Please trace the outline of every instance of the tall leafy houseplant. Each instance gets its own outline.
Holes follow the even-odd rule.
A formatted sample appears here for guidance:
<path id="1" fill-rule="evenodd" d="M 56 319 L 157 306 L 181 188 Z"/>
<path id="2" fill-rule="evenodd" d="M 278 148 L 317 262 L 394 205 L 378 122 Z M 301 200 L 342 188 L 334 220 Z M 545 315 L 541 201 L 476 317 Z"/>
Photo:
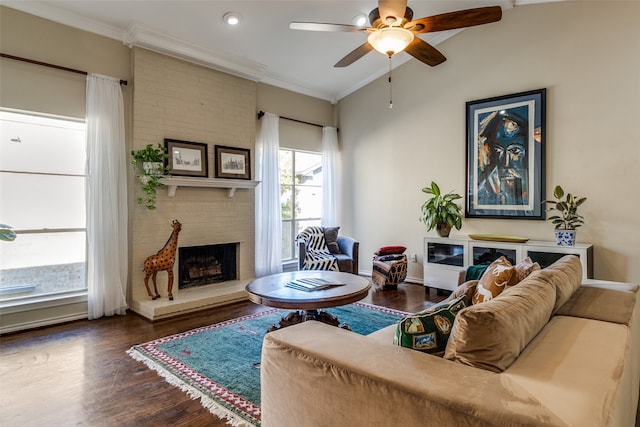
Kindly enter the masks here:
<path id="1" fill-rule="evenodd" d="M 544 202 L 551 205 L 548 211 L 558 213 L 548 218 L 555 227 L 556 240 L 558 245 L 571 246 L 575 245 L 575 230 L 584 224 L 584 217 L 578 213 L 578 207 L 582 205 L 587 199 L 586 197 L 577 197 L 570 193 L 565 193 L 561 186 L 557 185 L 554 189 L 553 193 L 555 200 L 545 200 Z"/>
<path id="2" fill-rule="evenodd" d="M 165 147 L 158 143 L 156 147 L 149 143 L 144 149 L 131 151 L 132 159 L 132 164 L 135 168 L 138 164 L 142 164 L 142 172 L 138 177 L 141 182 L 145 197 L 140 197 L 136 199 L 139 204 L 144 203 L 147 209 L 152 210 L 156 209 L 156 194 L 157 188 L 167 188 L 160 181 L 165 172 L 169 170 L 164 164 L 164 159 L 168 158 Z"/>
<path id="3" fill-rule="evenodd" d="M 462 224 L 462 214 L 460 208 L 454 201 L 463 198 L 460 195 L 452 192 L 446 194 L 442 194 L 438 185 L 432 181 L 430 187 L 423 188 L 422 191 L 433 196 L 422 205 L 422 216 L 420 219 L 426 226 L 429 231 L 435 228 L 438 233 L 441 237 L 448 237 L 452 227 L 460 231 Z"/>

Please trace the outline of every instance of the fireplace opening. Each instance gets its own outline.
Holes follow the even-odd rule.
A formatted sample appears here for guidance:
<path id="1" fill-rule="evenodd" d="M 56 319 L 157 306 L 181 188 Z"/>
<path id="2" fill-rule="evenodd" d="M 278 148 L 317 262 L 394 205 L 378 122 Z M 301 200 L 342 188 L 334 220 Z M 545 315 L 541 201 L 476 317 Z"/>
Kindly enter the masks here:
<path id="1" fill-rule="evenodd" d="M 179 265 L 178 284 L 180 289 L 206 285 L 216 283 L 237 279 L 237 243 L 229 243 L 227 244 L 220 244 L 186 247 L 179 248 Z"/>

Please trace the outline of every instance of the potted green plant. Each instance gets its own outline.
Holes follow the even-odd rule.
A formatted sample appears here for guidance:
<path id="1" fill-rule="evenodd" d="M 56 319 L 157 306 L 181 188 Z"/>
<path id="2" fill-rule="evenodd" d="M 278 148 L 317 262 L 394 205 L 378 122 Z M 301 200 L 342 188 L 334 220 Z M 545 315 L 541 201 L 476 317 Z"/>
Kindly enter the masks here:
<path id="1" fill-rule="evenodd" d="M 460 208 L 454 201 L 463 198 L 458 194 L 450 192 L 446 194 L 442 194 L 438 185 L 433 181 L 430 187 L 423 188 L 422 191 L 433 196 L 422 205 L 422 216 L 420 219 L 426 226 L 429 231 L 435 228 L 438 234 L 442 237 L 448 237 L 452 227 L 460 231 L 462 224 L 462 214 Z"/>
<path id="2" fill-rule="evenodd" d="M 164 159 L 168 158 L 165 147 L 158 143 L 156 147 L 149 143 L 144 149 L 131 151 L 132 159 L 132 164 L 135 168 L 140 163 L 142 167 L 142 173 L 137 176 L 141 182 L 145 197 L 140 197 L 136 199 L 139 204 L 145 203 L 146 208 L 153 211 L 156 207 L 156 192 L 157 188 L 166 188 L 166 186 L 159 181 L 165 173 L 170 169 L 164 166 Z"/>
<path id="3" fill-rule="evenodd" d="M 559 246 L 574 246 L 576 229 L 584 224 L 584 217 L 577 212 L 579 206 L 580 206 L 588 199 L 585 197 L 577 197 L 570 193 L 565 193 L 561 186 L 557 185 L 554 189 L 553 193 L 555 200 L 546 200 L 543 202 L 552 205 L 546 210 L 559 212 L 559 213 L 548 218 L 555 226 L 556 241 Z"/>

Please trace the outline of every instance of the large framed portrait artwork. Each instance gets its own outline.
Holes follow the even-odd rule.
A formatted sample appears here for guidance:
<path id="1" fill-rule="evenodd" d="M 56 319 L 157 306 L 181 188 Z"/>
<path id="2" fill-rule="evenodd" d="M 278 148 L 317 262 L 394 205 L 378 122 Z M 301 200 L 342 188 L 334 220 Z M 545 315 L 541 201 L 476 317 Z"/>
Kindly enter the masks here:
<path id="1" fill-rule="evenodd" d="M 465 216 L 484 218 L 545 219 L 545 210 L 542 202 L 545 197 L 545 143 L 546 88 L 532 91 L 468 102 L 466 103 L 467 165 L 467 199 Z"/>

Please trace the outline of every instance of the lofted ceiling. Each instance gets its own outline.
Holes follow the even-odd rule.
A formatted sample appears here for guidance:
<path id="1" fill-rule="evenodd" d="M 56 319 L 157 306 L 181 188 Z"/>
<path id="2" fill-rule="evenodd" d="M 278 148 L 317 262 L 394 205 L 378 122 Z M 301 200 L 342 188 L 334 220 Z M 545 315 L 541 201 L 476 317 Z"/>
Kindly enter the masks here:
<path id="1" fill-rule="evenodd" d="M 333 68 L 334 63 L 366 41 L 366 34 L 289 30 L 289 22 L 298 21 L 350 24 L 356 15 L 367 14 L 378 5 L 376 0 L 335 1 L 331 0 L 290 0 L 286 1 L 246 0 L 225 1 L 157 0 L 50 0 L 42 1 L 20 0 L 3 0 L 3 5 L 54 21 L 121 41 L 130 46 L 141 46 L 244 77 L 333 102 L 338 100 L 386 73 L 389 66 L 387 56 L 374 51 L 346 68 Z M 413 9 L 415 18 L 475 7 L 499 5 L 505 10 L 519 4 L 545 2 L 549 0 L 409 0 L 407 5 Z M 455 30 L 419 35 L 423 40 L 436 45 L 461 30 Z M 240 13 L 241 21 L 237 26 L 229 26 L 223 20 L 223 15 L 228 12 Z M 394 68 L 414 58 L 402 52 L 393 56 Z M 426 73 L 431 68 L 425 65 Z"/>

